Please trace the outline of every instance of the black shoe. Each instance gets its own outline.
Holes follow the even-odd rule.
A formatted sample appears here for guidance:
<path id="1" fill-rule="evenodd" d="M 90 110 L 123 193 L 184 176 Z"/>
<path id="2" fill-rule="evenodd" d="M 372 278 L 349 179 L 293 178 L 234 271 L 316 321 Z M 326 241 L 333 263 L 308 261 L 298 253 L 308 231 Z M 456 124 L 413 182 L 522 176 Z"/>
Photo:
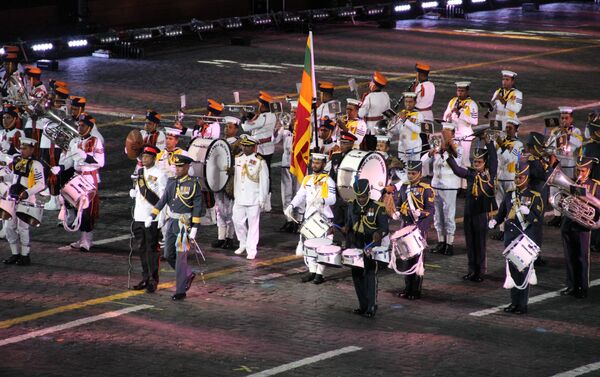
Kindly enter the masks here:
<path id="1" fill-rule="evenodd" d="M 146 280 L 142 280 L 141 282 L 136 285 L 135 285 L 131 288 L 134 290 L 141 290 L 145 289 L 148 285 L 148 281 Z"/>
<path id="2" fill-rule="evenodd" d="M 445 242 L 438 242 L 438 244 L 430 251 L 433 253 L 443 253 L 445 249 L 446 245 Z"/>
<path id="3" fill-rule="evenodd" d="M 575 289 L 573 288 L 568 287 L 559 292 L 561 296 L 575 295 Z"/>
<path id="4" fill-rule="evenodd" d="M 353 309 L 352 313 L 355 314 L 359 315 L 363 315 L 364 314 L 366 310 L 364 310 L 360 308 L 355 308 L 357 309 Z"/>
<path id="5" fill-rule="evenodd" d="M 373 318 L 375 315 L 377 310 L 377 306 L 375 306 L 375 307 L 369 310 L 365 311 L 362 315 L 364 317 L 369 318 Z"/>
<path id="6" fill-rule="evenodd" d="M 535 267 L 546 266 L 547 264 L 546 260 L 544 258 L 543 260 L 541 256 L 537 256 L 539 257 L 534 261 L 534 265 Z"/>
<path id="7" fill-rule="evenodd" d="M 504 232 L 500 231 L 496 232 L 491 235 L 491 239 L 496 240 L 503 240 L 504 236 Z"/>
<path id="8" fill-rule="evenodd" d="M 319 285 L 317 284 L 322 284 L 325 280 L 323 276 L 324 275 L 318 274 L 317 273 L 313 281 L 314 284 Z"/>
<path id="9" fill-rule="evenodd" d="M 82 246 L 80 248 L 80 252 L 82 252 L 86 253 L 90 252 L 90 249 L 86 248 Z"/>
<path id="10" fill-rule="evenodd" d="M 517 306 L 512 304 L 511 304 L 503 309 L 503 311 L 507 313 L 513 313 L 517 310 Z"/>
<path id="11" fill-rule="evenodd" d="M 562 218 L 561 216 L 554 216 L 554 218 L 548 222 L 548 225 L 551 226 L 555 227 L 559 227 L 561 226 Z"/>
<path id="12" fill-rule="evenodd" d="M 147 285 L 146 290 L 147 293 L 154 293 L 156 291 L 157 287 L 157 283 L 153 281 L 149 281 Z"/>
<path id="13" fill-rule="evenodd" d="M 408 293 L 407 290 L 403 290 L 397 293 L 397 295 L 398 297 L 402 298 L 406 298 L 408 297 Z"/>
<path id="14" fill-rule="evenodd" d="M 220 247 L 223 249 L 230 250 L 228 249 L 233 249 L 234 245 L 233 239 L 229 238 L 226 238 L 225 243 Z"/>
<path id="15" fill-rule="evenodd" d="M 279 229 L 280 232 L 290 232 L 292 226 L 292 222 L 290 221 L 288 221 L 284 223 Z"/>
<path id="16" fill-rule="evenodd" d="M 587 298 L 587 290 L 584 290 L 583 288 L 580 288 L 576 289 L 574 294 L 575 298 L 584 299 L 582 298 Z M 19 262 L 16 263 L 19 264 Z"/>
<path id="17" fill-rule="evenodd" d="M 217 239 L 211 243 L 211 247 L 216 248 L 223 248 L 223 247 L 226 242 L 226 240 Z"/>
<path id="18" fill-rule="evenodd" d="M 191 287 L 193 281 L 196 276 L 195 272 L 194 274 L 193 272 L 190 277 L 189 277 L 185 287 L 185 291 L 187 292 Z"/>
<path id="19" fill-rule="evenodd" d="M 465 280 L 471 280 L 474 275 L 474 273 L 470 272 L 469 273 L 463 276 L 462 279 Z"/>
<path id="20" fill-rule="evenodd" d="M 514 311 L 515 314 L 520 315 L 527 314 L 527 308 L 523 308 L 519 306 L 518 305 Z"/>
<path id="21" fill-rule="evenodd" d="M 421 298 L 421 294 L 419 293 L 413 293 L 415 294 L 411 294 L 406 297 L 410 300 L 416 300 Z"/>
<path id="22" fill-rule="evenodd" d="M 11 255 L 11 256 L 3 261 L 4 264 L 16 264 L 19 260 L 20 259 L 20 255 Z"/>
<path id="23" fill-rule="evenodd" d="M 484 279 L 478 274 L 474 274 L 469 280 L 473 282 L 475 282 L 479 283 L 484 281 Z"/>
<path id="24" fill-rule="evenodd" d="M 453 245 L 448 244 L 447 243 L 443 253 L 444 255 L 451 256 L 453 255 Z"/>
<path id="25" fill-rule="evenodd" d="M 301 282 L 304 283 L 309 282 L 315 279 L 316 275 L 316 273 L 309 273 L 302 277 Z"/>
<path id="26" fill-rule="evenodd" d="M 175 294 L 171 297 L 173 301 L 177 301 L 182 300 L 186 298 L 186 293 L 177 293 L 179 294 Z"/>
<path id="27" fill-rule="evenodd" d="M 17 260 L 15 264 L 21 266 L 27 266 L 31 264 L 31 263 L 29 255 L 25 256 L 20 256 L 19 260 Z"/>

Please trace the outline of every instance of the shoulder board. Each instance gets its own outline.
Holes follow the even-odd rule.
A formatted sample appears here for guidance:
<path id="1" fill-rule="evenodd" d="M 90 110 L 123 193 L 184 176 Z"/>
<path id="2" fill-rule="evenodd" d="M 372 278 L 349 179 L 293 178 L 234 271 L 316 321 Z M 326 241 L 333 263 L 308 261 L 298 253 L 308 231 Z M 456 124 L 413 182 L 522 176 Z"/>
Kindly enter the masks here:
<path id="1" fill-rule="evenodd" d="M 423 182 L 419 182 L 419 185 L 422 187 L 428 189 L 426 188 L 431 188 L 431 185 L 427 183 Z"/>
<path id="2" fill-rule="evenodd" d="M 532 155 L 530 155 L 528 159 L 528 161 L 533 161 L 537 159 Z"/>
<path id="3" fill-rule="evenodd" d="M 261 160 L 265 160 L 264 159 L 263 155 L 259 154 L 261 153 L 257 153 L 255 154 L 257 159 Z"/>
<path id="4" fill-rule="evenodd" d="M 592 180 L 595 184 L 599 185 L 600 184 L 600 180 L 599 180 L 592 178 Z"/>
<path id="5" fill-rule="evenodd" d="M 538 191 L 532 190 L 529 191 L 534 195 L 532 196 L 541 196 L 541 195 Z"/>
<path id="6" fill-rule="evenodd" d="M 383 202 L 379 201 L 372 201 L 379 207 L 385 207 L 385 204 Z"/>
<path id="7" fill-rule="evenodd" d="M 234 157 L 239 157 L 243 155 L 243 152 L 241 152 L 239 153 Z"/>

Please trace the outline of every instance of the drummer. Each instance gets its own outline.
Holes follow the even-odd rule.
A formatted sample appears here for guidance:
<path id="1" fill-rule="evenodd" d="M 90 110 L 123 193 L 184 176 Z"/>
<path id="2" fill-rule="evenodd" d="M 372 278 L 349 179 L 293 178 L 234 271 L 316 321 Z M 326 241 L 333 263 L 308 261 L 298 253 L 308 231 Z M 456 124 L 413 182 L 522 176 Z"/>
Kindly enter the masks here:
<path id="1" fill-rule="evenodd" d="M 36 201 L 35 195 L 42 191 L 45 187 L 44 172 L 42 164 L 33 158 L 35 148 L 36 140 L 24 137 L 20 139 L 20 150 L 21 154 L 16 156 L 10 166 L 12 174 L 12 184 L 9 188 L 9 196 L 13 199 L 35 205 Z M 30 265 L 30 249 L 29 224 L 14 216 L 6 222 L 7 228 L 6 233 L 6 237 L 11 249 L 11 256 L 3 261 L 6 264 L 15 264 L 23 266 Z"/>
<path id="2" fill-rule="evenodd" d="M 543 222 L 544 205 L 541 194 L 528 188 L 530 166 L 527 160 L 521 158 L 516 169 L 515 184 L 517 189 L 506 192 L 495 217 L 489 221 L 488 228 L 493 229 L 499 224 L 504 222 L 504 244 L 505 248 L 514 240 L 523 233 L 532 240 L 536 240 L 536 225 Z M 516 287 L 523 285 L 531 266 L 526 268 L 520 273 L 512 263 L 506 261 L 507 269 L 504 287 L 511 290 L 511 304 L 503 310 L 508 313 L 523 314 L 527 313 L 527 308 L 529 289 L 529 284 L 523 290 Z"/>
<path id="3" fill-rule="evenodd" d="M 357 179 L 352 187 L 357 198 L 349 203 L 344 226 L 342 231 L 346 234 L 348 248 L 358 248 L 366 251 L 381 244 L 382 240 L 388 233 L 388 217 L 383 204 L 370 198 L 370 185 L 368 179 Z M 377 262 L 365 254 L 364 261 L 364 268 L 352 267 L 352 275 L 356 293 L 359 301 L 359 307 L 352 312 L 370 318 L 375 316 L 377 308 Z"/>
<path id="4" fill-rule="evenodd" d="M 427 240 L 427 234 L 430 227 L 435 209 L 434 203 L 435 197 L 434 191 L 430 185 L 421 181 L 422 177 L 422 161 L 408 161 L 407 165 L 407 176 L 408 180 L 401 185 L 396 196 L 396 205 L 399 210 L 395 217 L 400 217 L 403 227 L 415 224 L 421 232 L 423 239 Z M 421 296 L 421 291 L 424 272 L 423 268 L 418 268 L 416 272 L 405 276 L 405 289 L 399 293 L 399 297 L 406 298 L 410 300 L 419 299 Z M 421 260 L 420 257 L 415 257 L 407 261 L 407 270 L 410 269 Z"/>
<path id="5" fill-rule="evenodd" d="M 319 213 L 324 217 L 330 220 L 334 217 L 330 206 L 336 203 L 335 183 L 328 174 L 323 172 L 328 158 L 325 154 L 311 153 L 312 161 L 311 166 L 313 173 L 306 176 L 303 180 L 298 191 L 284 212 L 287 218 L 291 221 L 295 221 L 294 212 L 295 208 L 304 208 L 304 218 L 305 220 L 315 213 Z M 326 266 L 317 263 L 316 258 L 305 256 L 304 260 L 310 272 L 300 280 L 304 283 L 312 281 L 315 284 L 320 284 L 324 282 L 323 274 Z M 303 243 L 306 239 L 301 235 L 296 251 L 296 255 L 302 255 L 304 247 Z"/>

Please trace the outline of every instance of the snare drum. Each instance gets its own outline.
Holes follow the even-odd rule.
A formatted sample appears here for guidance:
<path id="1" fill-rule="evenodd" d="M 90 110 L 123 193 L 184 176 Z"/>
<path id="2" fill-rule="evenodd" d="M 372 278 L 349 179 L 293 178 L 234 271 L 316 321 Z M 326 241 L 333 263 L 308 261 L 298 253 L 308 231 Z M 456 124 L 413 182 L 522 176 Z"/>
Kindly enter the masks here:
<path id="1" fill-rule="evenodd" d="M 16 200 L 12 198 L 0 198 L 0 216 L 2 220 L 9 220 L 13 218 L 15 216 Z"/>
<path id="2" fill-rule="evenodd" d="M 364 268 L 364 254 L 362 249 L 345 249 L 342 253 L 342 264 L 351 267 L 355 267 Z"/>
<path id="3" fill-rule="evenodd" d="M 368 179 L 370 183 L 370 197 L 374 200 L 379 200 L 381 196 L 381 190 L 385 187 L 387 179 L 387 170 L 385 160 L 382 155 L 376 152 L 363 151 L 359 150 L 351 150 L 344 157 L 338 169 L 336 184 L 341 197 L 348 202 L 356 198 L 353 188 L 353 184 L 356 179 Z"/>
<path id="4" fill-rule="evenodd" d="M 330 239 L 326 238 L 311 238 L 313 239 L 308 239 L 303 242 L 304 247 L 303 252 L 306 257 L 317 258 L 317 250 L 321 247 L 330 245 L 334 242 Z"/>
<path id="5" fill-rule="evenodd" d="M 509 244 L 503 252 L 503 256 L 515 266 L 519 272 L 521 272 L 536 260 L 540 250 L 539 246 L 525 234 L 521 234 Z"/>
<path id="6" fill-rule="evenodd" d="M 303 222 L 300 231 L 301 235 L 308 239 L 313 238 L 320 238 L 326 236 L 328 231 L 331 226 L 331 221 L 327 217 L 323 216 L 320 212 L 316 211 Z"/>
<path id="7" fill-rule="evenodd" d="M 67 202 L 72 206 L 77 208 L 81 199 L 87 196 L 87 204 L 81 209 L 86 209 L 92 201 L 95 195 L 97 190 L 94 184 L 89 181 L 82 175 L 77 174 L 71 178 L 60 191 L 61 194 L 65 200 Z"/>
<path id="8" fill-rule="evenodd" d="M 194 176 L 200 178 L 202 190 L 216 192 L 222 191 L 230 178 L 228 174 L 228 170 L 233 167 L 234 160 L 232 152 L 228 142 L 222 139 L 209 139 L 195 138 L 192 142 L 188 150 L 189 156 L 194 159 L 192 166 Z"/>
<path id="9" fill-rule="evenodd" d="M 320 264 L 333 267 L 342 267 L 341 247 L 334 245 L 325 245 L 327 246 L 322 246 L 318 248 L 317 253 L 317 262 Z"/>
<path id="10" fill-rule="evenodd" d="M 409 225 L 395 232 L 391 237 L 394 252 L 403 260 L 406 260 L 416 256 L 420 255 L 425 248 L 425 241 L 420 231 L 416 225 Z"/>
<path id="11" fill-rule="evenodd" d="M 390 261 L 390 254 L 389 247 L 387 246 L 378 246 L 372 248 L 372 259 L 373 259 L 382 263 L 388 264 Z"/>
<path id="12" fill-rule="evenodd" d="M 16 210 L 16 214 L 17 218 L 31 226 L 39 227 L 42 221 L 43 211 L 44 206 L 24 201 L 17 202 Z"/>

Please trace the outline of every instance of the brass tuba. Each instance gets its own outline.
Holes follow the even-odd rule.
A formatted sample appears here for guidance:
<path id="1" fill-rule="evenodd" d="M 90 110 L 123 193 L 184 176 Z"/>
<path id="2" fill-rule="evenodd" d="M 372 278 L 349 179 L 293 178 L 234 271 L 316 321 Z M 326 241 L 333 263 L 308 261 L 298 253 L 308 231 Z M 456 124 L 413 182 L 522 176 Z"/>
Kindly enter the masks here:
<path id="1" fill-rule="evenodd" d="M 571 187 L 582 188 L 571 179 L 557 166 L 549 177 L 545 184 L 559 188 L 558 192 L 550 197 L 549 201 L 552 207 L 568 218 L 584 227 L 592 230 L 600 228 L 600 200 L 586 192 L 586 195 L 575 195 L 571 194 Z"/>
<path id="2" fill-rule="evenodd" d="M 68 118 L 64 119 L 50 109 L 46 109 L 40 116 L 52 120 L 43 126 L 43 134 L 63 150 L 67 150 L 71 141 L 75 138 L 80 136 L 75 124 L 70 124 L 70 119 Z"/>

